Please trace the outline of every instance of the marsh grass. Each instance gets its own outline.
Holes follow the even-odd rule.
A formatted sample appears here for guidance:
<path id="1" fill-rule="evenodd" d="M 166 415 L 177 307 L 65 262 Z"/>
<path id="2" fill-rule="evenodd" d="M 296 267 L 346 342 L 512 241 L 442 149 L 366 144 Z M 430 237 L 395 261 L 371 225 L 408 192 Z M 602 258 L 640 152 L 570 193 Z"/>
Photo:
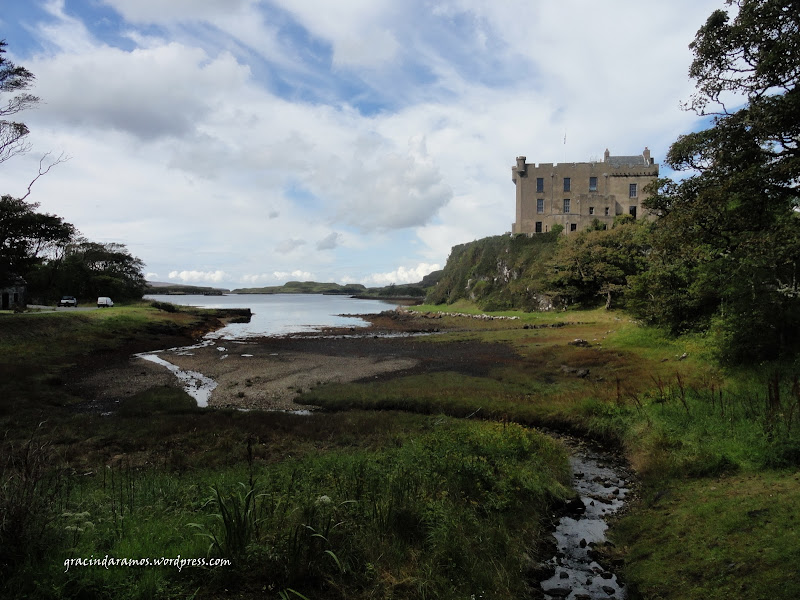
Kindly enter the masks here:
<path id="1" fill-rule="evenodd" d="M 517 597 L 526 593 L 521 556 L 534 556 L 548 507 L 565 494 L 563 454 L 516 423 L 567 429 L 620 445 L 642 476 L 641 505 L 612 529 L 621 556 L 628 556 L 627 580 L 647 598 L 795 598 L 798 590 L 788 585 L 797 563 L 796 514 L 800 457 L 800 390 L 796 364 L 760 365 L 730 373 L 712 366 L 704 337 L 671 338 L 656 330 L 641 328 L 620 312 L 594 311 L 523 315 L 519 321 L 487 321 L 445 316 L 454 333 L 418 338 L 419 344 L 471 341 L 510 345 L 517 354 L 475 374 L 438 372 L 313 388 L 301 397 L 330 411 L 312 418 L 277 414 L 198 410 L 180 389 L 154 389 L 123 403 L 110 417 L 70 413 L 62 386 L 77 339 L 89 353 L 195 328 L 198 317 L 137 306 L 82 314 L 0 315 L 0 348 L 5 351 L 0 382 L 0 417 L 17 457 L 39 422 L 45 420 L 37 452 L 56 455 L 60 471 L 39 470 L 37 493 L 48 502 L 15 502 L 42 517 L 46 530 L 26 533 L 63 557 L 112 554 L 123 556 L 236 556 L 231 568 L 210 570 L 74 569 L 65 575 L 59 561 L 35 562 L 36 544 L 18 558 L 1 591 L 10 597 L 214 597 L 232 589 L 242 598 L 271 597 Z M 2 473 L 6 491 L 20 483 L 18 460 Z M 588 347 L 569 344 L 577 338 L 586 339 Z M 470 312 L 467 305 L 442 309 Z"/>
<path id="2" fill-rule="evenodd" d="M 393 435 L 375 435 L 368 447 L 312 452 L 265 462 L 244 443 L 239 446 L 240 462 L 225 468 L 190 470 L 181 473 L 136 464 L 124 457 L 89 475 L 72 474 L 51 516 L 60 534 L 51 539 L 47 561 L 39 563 L 35 584 L 15 576 L 5 582 L 4 592 L 41 598 L 89 595 L 118 598 L 163 597 L 201 589 L 197 597 L 212 597 L 223 588 L 295 591 L 308 597 L 365 597 L 427 594 L 433 597 L 463 597 L 476 590 L 485 590 L 484 597 L 503 598 L 524 593 L 525 581 L 518 576 L 524 555 L 534 553 L 544 534 L 543 524 L 553 506 L 567 496 L 568 467 L 562 449 L 548 438 L 516 425 L 405 416 L 403 430 L 392 427 Z M 233 565 L 221 569 L 127 568 L 59 568 L 67 558 L 107 555 L 114 557 L 229 557 Z M 329 432 L 330 417 L 305 417 L 316 422 L 320 440 Z M 375 415 L 371 419 L 391 421 L 391 415 Z"/>

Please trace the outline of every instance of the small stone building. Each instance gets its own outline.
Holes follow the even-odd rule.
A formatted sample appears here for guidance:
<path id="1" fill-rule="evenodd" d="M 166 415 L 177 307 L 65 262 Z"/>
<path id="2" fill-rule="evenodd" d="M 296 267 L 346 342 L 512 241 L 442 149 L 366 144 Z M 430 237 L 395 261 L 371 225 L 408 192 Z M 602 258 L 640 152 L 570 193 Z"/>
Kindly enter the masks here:
<path id="1" fill-rule="evenodd" d="M 636 218 L 651 218 L 642 203 L 645 198 L 643 188 L 658 177 L 659 166 L 650 155 L 649 149 L 645 148 L 642 154 L 631 156 L 612 156 L 606 148 L 603 162 L 529 164 L 524 156 L 517 157 L 516 165 L 512 167 L 512 180 L 516 186 L 516 220 L 512 226 L 512 232 L 529 234 L 549 232 L 555 224 L 563 225 L 565 233 L 583 230 L 596 220 L 610 228 L 617 215 L 628 214 Z"/>
<path id="2" fill-rule="evenodd" d="M 0 283 L 0 309 L 7 310 L 18 308 L 24 308 L 26 304 L 26 298 L 27 284 L 23 278 L 16 276 L 12 276 L 5 281 Z"/>

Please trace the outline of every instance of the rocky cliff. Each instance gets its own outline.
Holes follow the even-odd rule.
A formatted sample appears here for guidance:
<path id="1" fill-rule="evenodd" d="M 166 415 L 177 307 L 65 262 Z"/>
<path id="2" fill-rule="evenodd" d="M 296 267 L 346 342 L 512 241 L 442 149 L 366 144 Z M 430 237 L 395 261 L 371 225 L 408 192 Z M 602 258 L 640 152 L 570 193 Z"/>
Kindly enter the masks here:
<path id="1" fill-rule="evenodd" d="M 475 302 L 484 310 L 502 310 L 514 308 L 528 310 L 548 310 L 553 308 L 552 303 L 546 292 L 545 275 L 545 264 L 554 255 L 558 235 L 548 233 L 533 236 L 517 235 L 493 236 L 453 247 L 440 279 L 427 295 L 426 302 L 436 304 L 451 304 L 460 299 L 467 299 Z"/>

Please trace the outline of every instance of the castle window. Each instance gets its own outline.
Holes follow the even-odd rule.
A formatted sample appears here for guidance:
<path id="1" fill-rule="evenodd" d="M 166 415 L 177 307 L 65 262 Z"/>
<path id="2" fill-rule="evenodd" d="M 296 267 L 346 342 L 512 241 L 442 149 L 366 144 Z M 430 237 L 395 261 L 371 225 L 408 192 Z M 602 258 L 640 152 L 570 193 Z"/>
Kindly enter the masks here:
<path id="1" fill-rule="evenodd" d="M 637 216 L 637 207 L 635 206 L 630 206 L 629 209 L 629 213 L 635 220 Z"/>
<path id="2" fill-rule="evenodd" d="M 537 178 L 536 181 L 536 191 L 539 192 L 544 192 L 544 178 Z"/>
<path id="3" fill-rule="evenodd" d="M 592 192 L 596 192 L 597 190 L 597 177 L 590 177 L 589 180 L 589 191 Z"/>
<path id="4" fill-rule="evenodd" d="M 589 213 L 590 215 L 594 215 L 595 213 L 594 207 L 589 206 Z"/>
<path id="5" fill-rule="evenodd" d="M 605 216 L 609 216 L 609 207 L 605 207 L 604 212 Z"/>
<path id="6" fill-rule="evenodd" d="M 577 227 L 577 225 L 576 223 L 572 223 L 571 225 L 570 223 L 570 231 L 576 231 Z"/>
<path id="7" fill-rule="evenodd" d="M 570 188 L 571 184 L 570 179 L 569 177 L 565 177 L 563 181 L 563 188 L 565 192 L 567 192 L 571 191 Z"/>
<path id="8" fill-rule="evenodd" d="M 544 210 L 544 200 L 542 199 L 537 199 L 537 201 L 536 210 L 537 214 L 543 214 Z"/>
<path id="9" fill-rule="evenodd" d="M 564 199 L 563 202 L 563 212 L 565 213 L 569 213 L 570 211 L 570 199 Z"/>
<path id="10" fill-rule="evenodd" d="M 535 221 L 535 233 L 542 233 L 542 223 L 541 221 L 537 221 L 536 223 Z"/>
<path id="11" fill-rule="evenodd" d="M 638 193 L 638 184 L 634 183 L 630 184 L 629 185 L 629 197 L 633 198 L 637 197 Z"/>

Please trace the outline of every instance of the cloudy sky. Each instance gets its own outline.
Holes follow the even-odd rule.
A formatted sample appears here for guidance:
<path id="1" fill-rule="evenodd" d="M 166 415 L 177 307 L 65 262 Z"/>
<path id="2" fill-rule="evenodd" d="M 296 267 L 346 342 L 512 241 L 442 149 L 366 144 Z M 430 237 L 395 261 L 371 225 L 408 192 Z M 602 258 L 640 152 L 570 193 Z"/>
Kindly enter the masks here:
<path id="1" fill-rule="evenodd" d="M 36 183 L 29 200 L 72 223 L 90 240 L 123 243 L 145 263 L 149 280 L 233 287 L 279 284 L 289 280 L 357 282 L 372 286 L 419 281 L 425 274 L 444 265 L 452 245 L 510 231 L 516 211 L 510 169 L 517 155 L 527 155 L 529 163 L 599 160 L 607 147 L 614 154 L 639 154 L 647 145 L 658 163 L 676 136 L 698 127 L 696 116 L 679 109 L 694 89 L 687 76 L 693 35 L 723 0 L 494 0 L 0 0 L 0 38 L 8 42 L 6 57 L 35 73 L 40 106 L 17 117 L 30 125 L 31 153 L 0 164 L 0 193 L 22 196 L 46 151 L 71 157 Z"/>

